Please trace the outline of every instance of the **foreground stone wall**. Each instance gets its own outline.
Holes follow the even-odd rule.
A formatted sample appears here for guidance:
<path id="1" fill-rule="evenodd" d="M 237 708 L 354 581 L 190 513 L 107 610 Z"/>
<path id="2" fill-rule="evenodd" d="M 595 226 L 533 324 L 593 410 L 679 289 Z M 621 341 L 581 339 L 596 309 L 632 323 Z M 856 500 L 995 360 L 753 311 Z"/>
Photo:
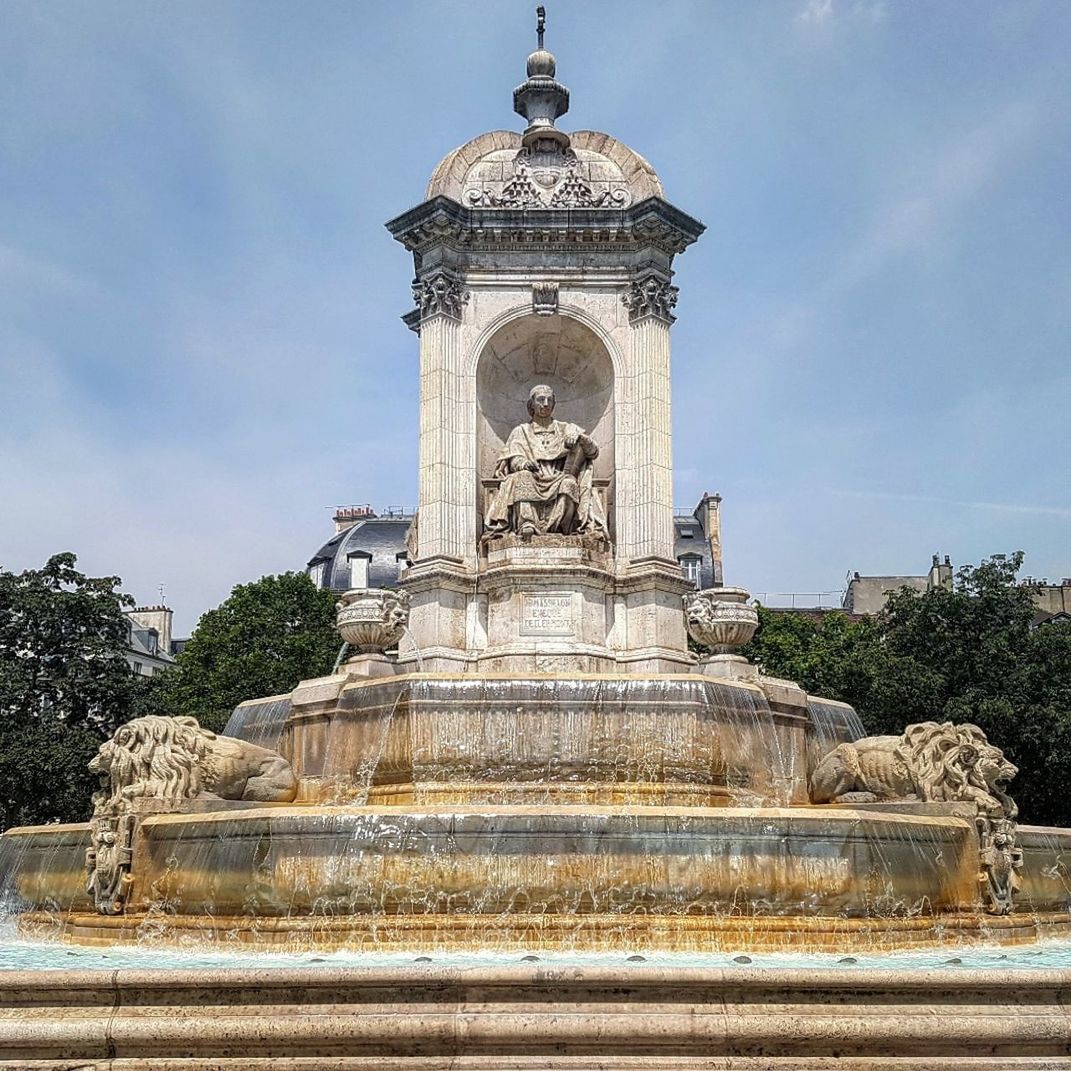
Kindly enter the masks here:
<path id="1" fill-rule="evenodd" d="M 988 971 L 672 970 L 631 963 L 612 968 L 542 968 L 536 965 L 459 969 L 417 964 L 406 968 L 357 970 L 104 971 L 75 973 L 23 972 L 0 973 L 0 1068 L 62 1068 L 83 1071 L 227 1071 L 286 1068 L 381 1071 L 587 1069 L 836 1069 L 958 1071 L 979 1068 L 1071 1068 L 1071 1024 L 1065 1003 L 1071 984 L 1069 971 Z"/>

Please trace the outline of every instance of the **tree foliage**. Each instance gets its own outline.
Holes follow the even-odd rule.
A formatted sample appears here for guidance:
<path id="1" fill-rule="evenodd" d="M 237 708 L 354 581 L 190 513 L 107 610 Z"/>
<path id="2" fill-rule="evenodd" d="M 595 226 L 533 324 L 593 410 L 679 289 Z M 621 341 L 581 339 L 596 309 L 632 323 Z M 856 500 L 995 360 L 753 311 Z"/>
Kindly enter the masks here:
<path id="1" fill-rule="evenodd" d="M 237 586 L 220 606 L 204 614 L 179 656 L 175 667 L 154 678 L 138 702 L 139 713 L 192 714 L 207 727 L 219 731 L 240 701 L 288 692 L 302 679 L 324 675 L 330 672 L 341 643 L 334 626 L 336 596 L 330 591 L 317 589 L 305 573 L 290 572 Z"/>
<path id="2" fill-rule="evenodd" d="M 938 588 L 922 593 L 904 589 L 891 595 L 882 613 L 855 622 L 843 614 L 830 614 L 820 622 L 804 616 L 760 609 L 760 629 L 744 653 L 773 675 L 796 679 L 807 691 L 849 702 L 857 709 L 869 733 L 900 733 L 906 724 L 925 720 L 975 722 L 1021 768 L 1012 788 L 1026 822 L 1071 825 L 1071 804 L 1064 786 L 1071 783 L 1071 628 L 1063 623 L 1030 628 L 1035 609 L 1029 590 L 1014 583 L 1024 555 L 999 555 L 959 570 L 952 589 Z"/>
<path id="3" fill-rule="evenodd" d="M 138 686 L 124 655 L 129 626 L 122 609 L 132 601 L 117 590 L 120 581 L 115 577 L 90 578 L 77 570 L 75 554 L 63 553 L 51 557 L 42 568 L 18 573 L 0 570 L 0 827 L 85 818 L 96 783 L 85 768 L 99 745 L 128 716 Z"/>

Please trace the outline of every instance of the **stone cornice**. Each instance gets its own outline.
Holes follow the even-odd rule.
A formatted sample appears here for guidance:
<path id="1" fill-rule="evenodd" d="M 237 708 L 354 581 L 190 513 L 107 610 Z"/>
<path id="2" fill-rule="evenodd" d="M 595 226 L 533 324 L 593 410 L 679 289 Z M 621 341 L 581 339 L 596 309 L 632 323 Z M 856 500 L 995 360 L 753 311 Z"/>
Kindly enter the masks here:
<path id="1" fill-rule="evenodd" d="M 600 246 L 610 249 L 656 247 L 672 255 L 683 251 L 703 233 L 705 225 L 660 198 L 652 197 L 628 208 L 538 209 L 468 208 L 445 196 L 436 196 L 385 224 L 394 238 L 416 253 L 441 244 L 469 249 Z"/>

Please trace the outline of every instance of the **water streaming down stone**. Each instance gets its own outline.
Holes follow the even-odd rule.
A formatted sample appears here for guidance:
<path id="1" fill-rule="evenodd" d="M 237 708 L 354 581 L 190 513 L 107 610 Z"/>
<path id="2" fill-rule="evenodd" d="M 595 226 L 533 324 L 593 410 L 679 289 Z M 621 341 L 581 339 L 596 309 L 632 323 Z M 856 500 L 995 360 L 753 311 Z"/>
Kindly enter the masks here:
<path id="1" fill-rule="evenodd" d="M 301 797 L 292 806 L 204 800 L 194 812 L 144 817 L 126 914 L 109 920 L 95 914 L 83 882 L 88 829 L 82 825 L 16 831 L 0 840 L 9 898 L 32 933 L 94 932 L 146 943 L 231 942 L 260 945 L 446 949 L 531 947 L 707 950 L 747 947 L 876 947 L 937 939 L 948 919 L 977 913 L 977 854 L 972 810 L 964 805 L 870 804 L 809 808 L 806 776 L 818 754 L 860 735 L 857 717 L 843 704 L 810 701 L 803 715 L 773 708 L 760 687 L 698 677 L 546 676 L 487 677 L 415 674 L 349 683 L 335 702 L 301 706 L 281 697 L 239 706 L 227 729 L 257 744 L 276 740 L 301 777 Z M 1067 903 L 1066 833 L 1025 830 L 1028 895 L 1035 918 L 1050 926 L 1053 905 Z M 998 937 L 1009 928 L 976 923 L 973 933 Z"/>
<path id="2" fill-rule="evenodd" d="M 290 757 L 308 792 L 318 791 L 321 802 L 444 803 L 652 802 L 727 805 L 788 804 L 800 790 L 787 756 L 793 751 L 784 718 L 775 716 L 759 689 L 702 680 L 623 678 L 448 678 L 416 675 L 374 681 L 348 691 L 333 711 L 294 716 L 289 729 Z"/>
<path id="3" fill-rule="evenodd" d="M 758 623 L 743 589 L 693 589 L 681 572 L 671 501 L 670 332 L 676 300 L 673 258 L 701 236 L 703 225 L 669 203 L 650 164 L 606 133 L 557 129 L 569 95 L 554 79 L 553 58 L 540 49 L 513 100 L 529 127 L 480 135 L 436 167 L 425 201 L 387 225 L 414 257 L 416 308 L 404 318 L 420 331 L 420 508 L 408 532 L 401 590 L 361 584 L 353 559 L 337 622 L 348 646 L 330 675 L 236 707 L 222 739 L 150 719 L 124 780 L 100 801 L 93 823 L 8 830 L 0 841 L 0 871 L 22 927 L 78 940 L 431 949 L 697 950 L 905 945 L 982 934 L 1012 941 L 1067 923 L 1069 831 L 1020 829 L 1023 913 L 987 916 L 980 890 L 1015 859 L 1015 830 L 996 797 L 921 802 L 909 783 L 879 802 L 813 803 L 812 777 L 825 756 L 865 734 L 852 708 L 763 675 L 738 654 Z M 705 496 L 694 518 L 714 552 L 717 496 Z M 861 778 L 844 768 L 823 800 L 849 800 Z M 87 850 L 93 851 L 93 882 L 104 872 L 116 895 L 87 894 Z M 401 555 L 391 549 L 389 582 L 394 584 Z"/>
<path id="4" fill-rule="evenodd" d="M 808 696 L 807 701 L 808 722 L 807 751 L 808 768 L 812 770 L 825 755 L 840 743 L 854 741 L 866 736 L 866 731 L 857 712 L 849 704 Z"/>
<path id="5" fill-rule="evenodd" d="M 223 735 L 238 738 L 275 751 L 279 748 L 282 734 L 291 710 L 291 699 L 289 695 L 246 701 L 236 707 L 223 730 Z"/>

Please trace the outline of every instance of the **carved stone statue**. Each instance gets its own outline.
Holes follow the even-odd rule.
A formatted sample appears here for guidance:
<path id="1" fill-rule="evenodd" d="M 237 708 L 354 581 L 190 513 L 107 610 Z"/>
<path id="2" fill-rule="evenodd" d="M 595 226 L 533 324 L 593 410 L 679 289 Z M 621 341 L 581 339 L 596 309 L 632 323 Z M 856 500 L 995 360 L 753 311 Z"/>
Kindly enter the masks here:
<path id="1" fill-rule="evenodd" d="M 607 529 L 602 507 L 593 485 L 593 463 L 600 449 L 589 435 L 576 425 L 554 419 L 555 395 L 548 385 L 536 385 L 530 392 L 527 408 L 532 420 L 513 429 L 499 457 L 494 474 L 501 481 L 484 517 L 486 533 L 491 537 L 512 532 L 524 536 L 547 534 L 597 534 L 606 537 Z"/>
<path id="2" fill-rule="evenodd" d="M 176 809 L 185 801 L 210 799 L 267 802 L 291 802 L 297 794 L 297 781 L 288 762 L 276 752 L 245 741 L 216 734 L 201 727 L 195 718 L 149 715 L 121 725 L 89 763 L 90 771 L 101 776 L 102 789 L 94 794 L 90 847 L 86 852 L 87 887 L 100 914 L 122 914 L 132 877 L 133 845 L 141 811 Z M 133 801 L 143 801 L 150 806 L 139 808 Z"/>
<path id="3" fill-rule="evenodd" d="M 882 800 L 959 801 L 977 802 L 981 809 L 995 816 L 1015 817 L 1016 806 L 1001 787 L 1015 776 L 1018 769 L 1005 758 L 1001 750 L 988 742 L 984 732 L 976 725 L 927 722 L 908 726 L 903 735 L 870 737 L 837 746 L 820 761 L 811 778 L 812 802 L 865 802 Z"/>
<path id="4" fill-rule="evenodd" d="M 195 718 L 149 715 L 120 726 L 111 739 L 103 743 L 88 768 L 102 777 L 102 790 L 94 796 L 94 815 L 124 813 L 135 799 L 149 798 L 169 803 L 195 799 L 220 799 L 265 802 L 291 802 L 297 793 L 297 783 L 289 763 L 276 752 L 245 741 L 216 734 L 201 727 Z"/>
<path id="5" fill-rule="evenodd" d="M 811 777 L 811 796 L 813 803 L 894 801 L 957 802 L 975 803 L 980 852 L 979 881 L 990 913 L 1009 914 L 1020 881 L 1017 871 L 1022 865 L 1022 851 L 1017 845 L 1017 806 L 1004 787 L 1019 772 L 998 747 L 989 743 L 984 732 L 976 725 L 926 722 L 908 726 L 902 736 L 876 736 L 838 745 L 819 762 Z"/>

